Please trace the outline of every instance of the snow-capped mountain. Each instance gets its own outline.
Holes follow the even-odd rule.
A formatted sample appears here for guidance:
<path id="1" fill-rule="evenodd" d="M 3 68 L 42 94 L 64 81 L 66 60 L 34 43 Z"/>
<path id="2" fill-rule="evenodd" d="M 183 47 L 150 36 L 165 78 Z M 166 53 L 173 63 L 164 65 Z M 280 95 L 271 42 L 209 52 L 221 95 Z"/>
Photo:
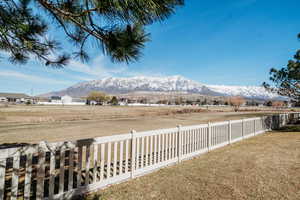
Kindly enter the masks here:
<path id="1" fill-rule="evenodd" d="M 215 92 L 224 94 L 224 96 L 242 96 L 248 98 L 267 99 L 278 99 L 278 98 L 282 99 L 284 97 L 280 97 L 278 94 L 269 92 L 263 87 L 257 86 L 235 86 L 217 85 L 207 85 L 208 88 Z"/>
<path id="2" fill-rule="evenodd" d="M 242 96 L 247 98 L 266 99 L 278 98 L 279 96 L 276 94 L 271 93 L 267 91 L 262 87 L 254 86 L 232 86 L 212 85 L 208 85 L 202 84 L 192 80 L 187 79 L 181 76 L 156 77 L 152 77 L 138 76 L 139 77 L 121 78 L 103 78 L 105 79 L 91 81 L 79 83 L 61 91 L 49 93 L 41 96 L 64 95 L 69 95 L 74 97 L 85 96 L 92 91 L 101 91 L 106 92 L 112 94 L 124 94 L 132 92 L 180 92 L 196 94 L 216 96 Z"/>

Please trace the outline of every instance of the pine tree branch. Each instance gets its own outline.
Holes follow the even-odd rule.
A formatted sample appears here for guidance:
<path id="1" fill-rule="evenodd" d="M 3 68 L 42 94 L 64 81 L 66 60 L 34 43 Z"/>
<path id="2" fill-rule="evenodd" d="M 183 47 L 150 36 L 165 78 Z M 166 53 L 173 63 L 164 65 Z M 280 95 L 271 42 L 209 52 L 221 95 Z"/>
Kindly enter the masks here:
<path id="1" fill-rule="evenodd" d="M 59 16 L 66 17 L 72 22 L 77 25 L 77 26 L 85 31 L 91 35 L 92 35 L 98 39 L 101 40 L 103 40 L 104 34 L 100 32 L 98 32 L 91 30 L 85 26 L 83 25 L 74 18 L 71 13 L 65 11 L 54 6 L 46 0 L 38 0 L 39 3 L 45 8 L 52 13 L 57 15 Z"/>

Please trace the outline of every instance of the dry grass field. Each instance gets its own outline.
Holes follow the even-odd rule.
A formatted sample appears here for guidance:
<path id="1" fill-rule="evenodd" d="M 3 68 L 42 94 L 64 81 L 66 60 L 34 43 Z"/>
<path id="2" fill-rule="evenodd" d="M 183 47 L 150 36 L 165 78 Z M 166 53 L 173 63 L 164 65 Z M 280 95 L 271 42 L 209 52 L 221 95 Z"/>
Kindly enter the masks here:
<path id="1" fill-rule="evenodd" d="M 174 107 L 135 107 L 117 106 L 113 107 L 109 106 L 33 106 L 9 105 L 8 107 L 0 106 L 0 144 L 7 143 L 35 143 L 43 140 L 51 142 L 56 141 L 73 140 L 85 138 L 97 137 L 107 135 L 127 133 L 133 129 L 139 131 L 166 128 L 174 127 L 179 124 L 184 125 L 191 125 L 203 123 L 210 121 L 220 121 L 245 117 L 259 116 L 268 112 L 274 112 L 274 110 L 263 108 L 242 108 L 240 112 L 234 113 L 230 107 Z"/>
<path id="2" fill-rule="evenodd" d="M 85 199 L 92 200 L 145 200 L 156 199 L 173 200 L 214 199 L 234 199 L 238 200 L 245 199 L 289 199 L 293 200 L 300 199 L 300 132 L 288 132 L 282 133 L 276 132 L 272 132 L 233 144 L 200 156 L 192 160 L 186 161 L 174 166 L 167 167 L 148 175 L 101 190 L 95 195 L 90 195 Z"/>

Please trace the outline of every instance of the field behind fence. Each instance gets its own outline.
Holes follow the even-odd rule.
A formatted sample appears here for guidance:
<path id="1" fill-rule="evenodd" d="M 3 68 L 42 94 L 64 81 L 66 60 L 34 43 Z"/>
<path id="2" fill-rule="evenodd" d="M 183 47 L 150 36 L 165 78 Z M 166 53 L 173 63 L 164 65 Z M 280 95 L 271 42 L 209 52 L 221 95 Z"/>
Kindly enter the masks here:
<path id="1" fill-rule="evenodd" d="M 263 133 L 268 130 L 284 125 L 292 120 L 299 119 L 300 113 L 290 113 L 261 117 L 204 124 L 192 126 L 179 126 L 175 128 L 140 132 L 131 131 L 131 133 L 111 136 L 87 139 L 70 142 L 64 142 L 52 143 L 42 142 L 36 145 L 26 145 L 21 147 L 13 148 L 0 149 L 0 200 L 5 199 L 68 199 L 75 195 L 99 189 L 109 185 L 130 179 L 139 176 L 168 165 L 174 164 L 228 144 L 235 142 Z"/>

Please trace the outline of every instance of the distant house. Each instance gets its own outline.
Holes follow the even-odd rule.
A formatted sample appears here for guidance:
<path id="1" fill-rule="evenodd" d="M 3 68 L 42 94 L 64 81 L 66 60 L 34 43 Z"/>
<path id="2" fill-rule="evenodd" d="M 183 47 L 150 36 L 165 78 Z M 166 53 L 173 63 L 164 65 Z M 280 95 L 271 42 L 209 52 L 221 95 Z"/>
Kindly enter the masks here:
<path id="1" fill-rule="evenodd" d="M 61 102 L 61 97 L 59 96 L 51 96 L 50 99 L 51 104 L 52 103 L 56 103 L 60 104 Z"/>
<path id="2" fill-rule="evenodd" d="M 84 99 L 76 98 L 74 98 L 68 95 L 63 95 L 65 96 L 51 96 L 48 101 L 42 100 L 41 100 L 36 103 L 43 105 L 85 105 L 86 103 Z"/>
<path id="3" fill-rule="evenodd" d="M 8 99 L 5 97 L 0 97 L 0 102 L 8 102 Z"/>
<path id="4" fill-rule="evenodd" d="M 72 102 L 75 103 L 82 103 L 86 104 L 86 100 L 87 102 L 86 98 L 72 98 Z"/>
<path id="5" fill-rule="evenodd" d="M 33 100 L 33 98 L 26 94 L 20 93 L 0 93 L 0 102 L 4 102 L 19 103 L 25 103 L 29 101 L 32 102 Z"/>
<path id="6" fill-rule="evenodd" d="M 98 103 L 97 102 L 92 100 L 90 102 L 88 99 L 87 104 L 90 105 L 97 105 Z"/>
<path id="7" fill-rule="evenodd" d="M 73 98 L 71 96 L 65 95 L 66 96 L 62 96 L 61 99 L 61 103 L 64 104 L 69 104 L 73 102 Z"/>

